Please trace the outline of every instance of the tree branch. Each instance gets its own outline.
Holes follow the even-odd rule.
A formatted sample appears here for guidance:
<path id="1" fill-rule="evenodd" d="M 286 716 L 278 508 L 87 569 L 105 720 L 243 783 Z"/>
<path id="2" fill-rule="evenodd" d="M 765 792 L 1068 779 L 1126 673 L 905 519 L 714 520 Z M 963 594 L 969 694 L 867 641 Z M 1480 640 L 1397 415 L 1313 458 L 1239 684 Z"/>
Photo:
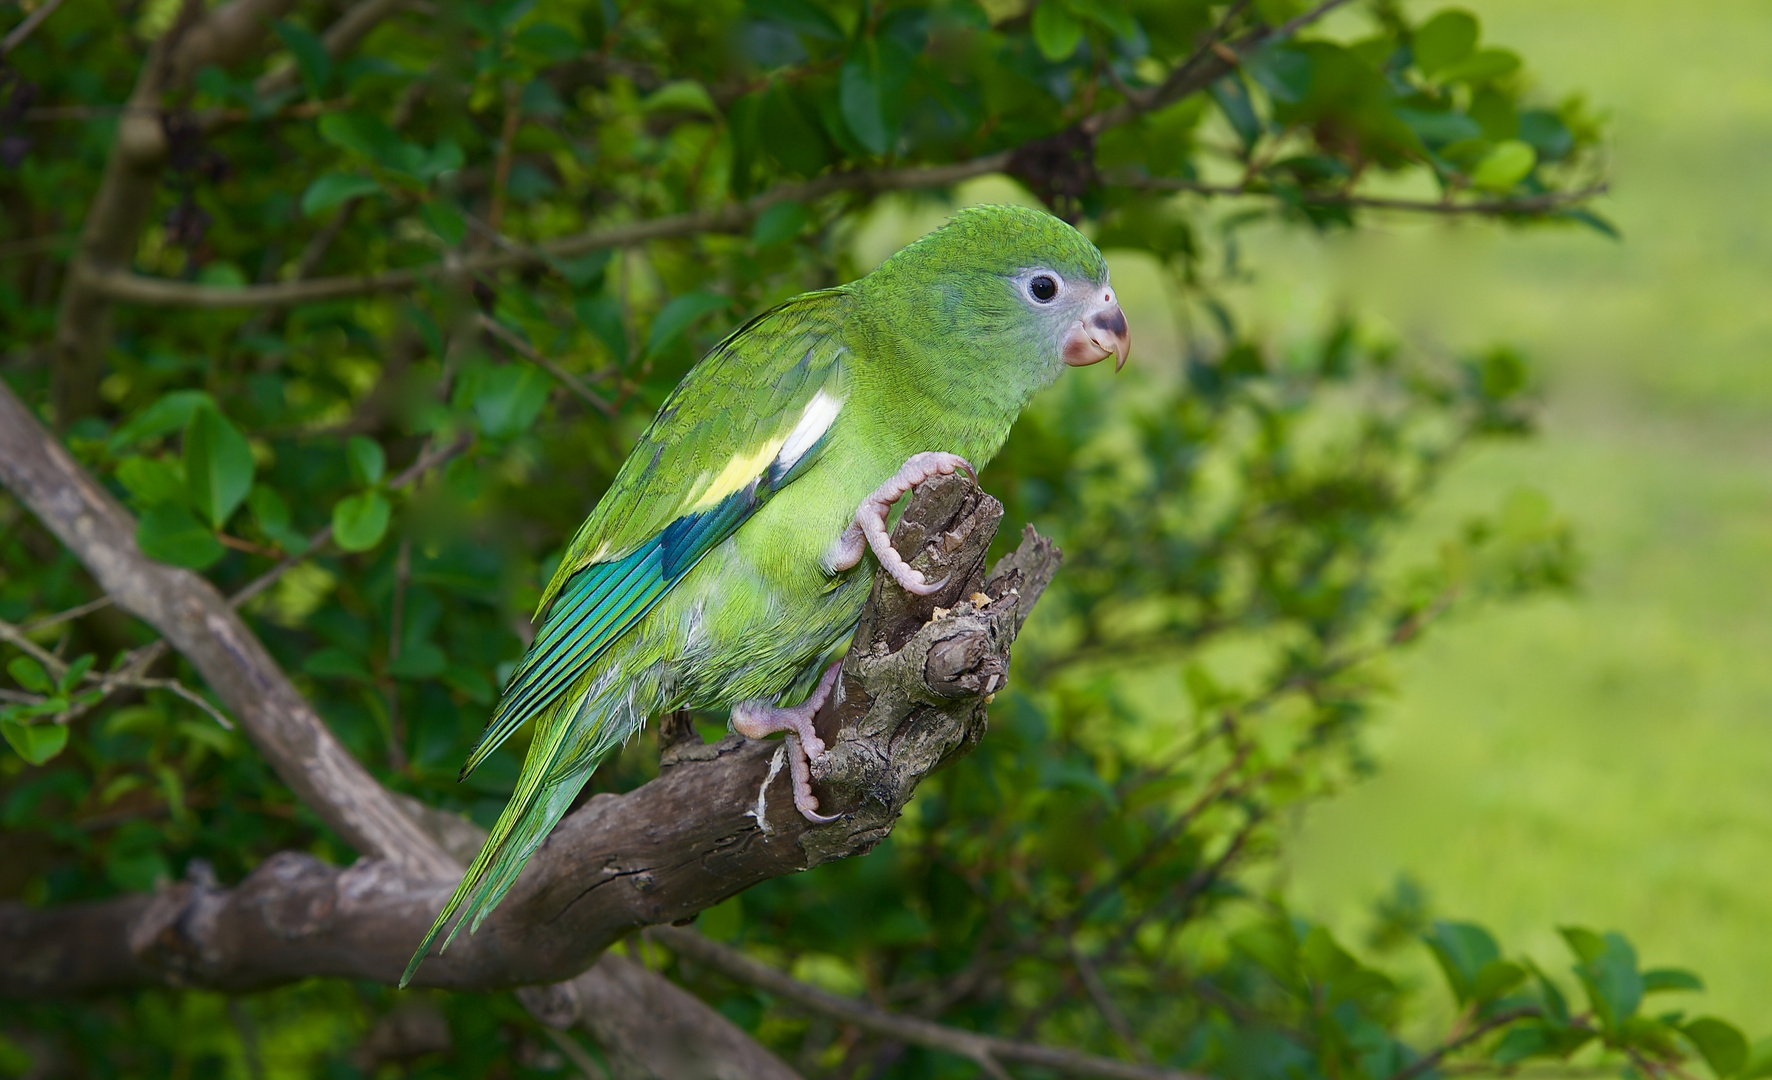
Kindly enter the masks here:
<path id="1" fill-rule="evenodd" d="M 112 300 L 162 306 L 237 308 L 292 304 L 407 290 L 423 282 L 450 276 L 546 265 L 548 259 L 573 257 L 598 250 L 630 247 L 654 240 L 679 238 L 703 233 L 741 231 L 767 207 L 786 200 L 811 200 L 839 191 L 861 190 L 880 191 L 943 187 L 1003 169 L 1010 158 L 1005 152 L 950 165 L 835 173 L 808 182 L 782 185 L 749 201 L 601 228 L 524 247 L 466 255 L 454 260 L 377 273 L 238 287 L 202 285 L 140 275 L 118 267 L 84 267 L 85 285 Z"/>
<path id="2" fill-rule="evenodd" d="M 1013 1040 L 935 1023 L 926 1019 L 887 1012 L 864 1002 L 837 995 L 800 981 L 741 952 L 715 942 L 691 930 L 672 927 L 655 927 L 647 934 L 682 957 L 691 959 L 745 985 L 756 987 L 787 1002 L 885 1038 L 941 1051 L 983 1064 L 987 1061 L 1035 1065 L 1069 1076 L 1104 1078 L 1108 1080 L 1210 1080 L 1202 1074 L 1107 1058 L 1078 1051 Z"/>
<path id="3" fill-rule="evenodd" d="M 138 275 L 112 261 L 73 265 L 84 288 L 116 302 L 209 308 L 242 308 L 312 302 L 406 290 L 445 276 L 545 265 L 548 260 L 701 233 L 742 231 L 767 207 L 786 200 L 808 201 L 841 191 L 879 192 L 939 188 L 1007 169 L 1016 152 L 1002 151 L 951 164 L 837 172 L 803 182 L 784 184 L 746 201 L 598 229 L 539 243 L 531 248 L 478 253 L 454 260 L 366 275 L 345 276 L 240 287 L 203 285 Z M 1158 88 L 1086 117 L 1078 127 L 1091 136 L 1199 91 L 1230 70 L 1239 54 L 1290 35 L 1347 1 L 1328 0 L 1277 28 L 1262 27 L 1241 37 L 1233 53 L 1218 40 L 1222 27 Z"/>
<path id="4" fill-rule="evenodd" d="M 295 5 L 295 0 L 233 0 L 205 12 L 200 3 L 188 0 L 172 28 L 154 46 L 120 115 L 117 131 L 100 185 L 89 207 L 77 247 L 70 262 L 57 319 L 52 394 L 56 423 L 62 427 L 95 409 L 104 351 L 109 341 L 111 296 L 92 282 L 129 265 L 153 203 L 168 145 L 161 106 L 162 94 L 181 85 L 206 64 L 228 67 L 257 47 L 271 23 Z M 337 19 L 322 38 L 335 59 L 354 47 L 375 24 L 398 7 L 402 0 L 363 0 Z M 262 76 L 254 86 L 260 95 L 271 95 L 295 83 L 294 65 Z"/>
<path id="5" fill-rule="evenodd" d="M 47 0 L 29 14 L 0 41 L 0 59 L 10 53 L 20 45 L 59 7 L 63 0 Z"/>
<path id="6" fill-rule="evenodd" d="M 793 810 L 788 779 L 770 768 L 783 745 L 730 736 L 714 745 L 682 740 L 668 748 L 659 778 L 626 795 L 599 795 L 559 825 L 487 926 L 421 967 L 419 982 L 459 989 L 486 989 L 573 978 L 618 938 L 642 926 L 678 921 L 768 878 L 865 852 L 888 834 L 921 777 L 983 737 L 986 697 L 1002 686 L 1013 638 L 1058 566 L 1058 551 L 1033 533 L 985 579 L 983 559 L 1003 510 L 969 480 L 949 476 L 922 486 L 894 532 L 894 542 L 925 574 L 951 582 L 937 595 L 919 599 L 878 578 L 840 681 L 818 722 L 831 751 L 814 766 L 822 804 L 844 812 L 837 823 L 815 827 Z M 149 562 L 135 548 L 130 517 L 83 473 L 9 392 L 0 387 L 0 479 L 80 557 L 120 606 L 153 624 L 191 659 L 297 793 L 350 840 L 376 856 L 341 870 L 292 851 L 271 857 L 235 888 L 222 888 L 201 874 L 158 893 L 46 911 L 0 908 L 0 992 L 63 994 L 166 982 L 242 990 L 318 975 L 393 981 L 454 883 L 427 871 L 458 864 L 432 835 L 471 827 L 445 813 L 404 807 L 345 755 L 215 589 L 195 574 Z"/>
<path id="7" fill-rule="evenodd" d="M 4 384 L 0 384 L 0 479 L 87 567 L 100 586 L 125 610 L 153 626 L 194 665 L 287 785 L 355 849 L 383 860 L 387 868 L 420 880 L 447 879 L 457 871 L 454 862 L 398 808 L 386 791 L 339 744 L 222 595 L 203 577 L 147 559 L 135 545 L 133 518 L 98 484 L 90 478 Z"/>

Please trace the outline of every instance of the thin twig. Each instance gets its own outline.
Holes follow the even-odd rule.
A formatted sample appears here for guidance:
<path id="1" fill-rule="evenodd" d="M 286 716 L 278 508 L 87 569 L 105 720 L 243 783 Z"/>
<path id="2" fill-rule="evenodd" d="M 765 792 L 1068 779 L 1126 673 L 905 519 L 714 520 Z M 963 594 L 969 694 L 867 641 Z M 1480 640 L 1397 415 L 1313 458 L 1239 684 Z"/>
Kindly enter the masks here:
<path id="1" fill-rule="evenodd" d="M 389 624 L 388 664 L 391 668 L 401 656 L 405 598 L 410 576 L 411 541 L 409 537 L 403 537 L 400 543 L 395 563 L 395 590 L 392 600 Z M 399 772 L 405 772 L 408 763 L 405 752 L 405 732 L 400 703 L 400 687 L 397 679 L 389 677 L 387 687 L 389 722 L 388 755 L 390 767 Z"/>
<path id="2" fill-rule="evenodd" d="M 865 1002 L 833 994 L 800 981 L 737 950 L 712 941 L 691 930 L 659 926 L 646 931 L 659 943 L 740 983 L 759 988 L 783 1000 L 882 1037 L 947 1053 L 975 1062 L 988 1072 L 1009 1063 L 1033 1065 L 1071 1076 L 1104 1078 L 1108 1080 L 1210 1080 L 1203 1074 L 1126 1061 L 946 1026 L 929 1020 L 887 1012 Z"/>
<path id="3" fill-rule="evenodd" d="M 1153 1060 L 1149 1052 L 1137 1038 L 1124 1014 L 1115 1002 L 1092 962 L 1073 938 L 1068 943 L 1072 964 L 1097 1010 L 1119 1038 L 1121 1042 L 1138 1060 L 1150 1064 Z"/>
<path id="4" fill-rule="evenodd" d="M 477 253 L 455 260 L 373 274 L 239 287 L 201 285 L 136 274 L 126 270 L 87 267 L 82 270 L 84 284 L 113 300 L 153 305 L 234 308 L 310 302 L 405 290 L 441 277 L 547 264 L 546 259 L 578 256 L 599 250 L 631 247 L 653 240 L 678 238 L 699 233 L 740 231 L 765 209 L 785 200 L 807 201 L 840 191 L 866 190 L 876 192 L 944 187 L 1004 169 L 1010 161 L 1009 151 L 947 165 L 839 172 L 802 183 L 785 184 L 748 201 L 601 228 L 544 242 L 522 251 Z"/>
<path id="5" fill-rule="evenodd" d="M 0 640 L 4 640 L 32 657 L 57 679 L 66 669 L 66 665 L 52 653 L 29 639 L 23 632 L 22 628 L 0 619 Z"/>
<path id="6" fill-rule="evenodd" d="M 28 256 L 70 247 L 78 243 L 79 235 L 62 233 L 28 237 L 0 243 L 0 260 Z"/>
<path id="7" fill-rule="evenodd" d="M 504 88 L 504 113 L 495 164 L 493 181 L 487 218 L 490 229 L 495 236 L 501 232 L 509 182 L 514 156 L 514 143 L 521 115 L 520 104 L 520 91 L 515 81 L 509 81 Z"/>
<path id="8" fill-rule="evenodd" d="M 322 546 L 332 539 L 332 526 L 327 524 L 314 532 L 308 539 L 306 548 L 301 554 L 288 556 L 228 598 L 233 607 L 238 608 L 262 593 L 276 583 L 283 575 L 310 557 Z M 391 490 L 404 490 L 430 471 L 454 458 L 471 444 L 472 436 L 464 433 L 450 444 L 439 449 L 428 446 L 414 462 L 388 483 Z"/>
<path id="9" fill-rule="evenodd" d="M 17 628 L 19 632 L 27 635 L 48 627 L 78 618 L 109 606 L 114 602 L 108 595 L 21 625 Z"/>
<path id="10" fill-rule="evenodd" d="M 1497 1029 L 1518 1020 L 1541 1015 L 1541 1010 L 1536 1006 L 1523 1006 L 1495 1014 L 1466 1032 L 1448 1041 L 1404 1068 L 1392 1074 L 1387 1080 L 1410 1080 L 1436 1068 L 1445 1057 Z"/>
<path id="11" fill-rule="evenodd" d="M 607 417 L 613 418 L 616 414 L 615 408 L 587 387 L 575 376 L 536 350 L 526 341 L 514 332 L 486 314 L 480 313 L 476 316 L 481 327 L 526 359 L 547 371 L 589 404 Z"/>
<path id="12" fill-rule="evenodd" d="M 59 7 L 63 0 L 48 0 L 33 11 L 0 41 L 0 57 L 7 55 L 21 44 Z"/>
<path id="13" fill-rule="evenodd" d="M 543 1030 L 561 1051 L 578 1069 L 585 1080 L 608 1080 L 608 1074 L 571 1035 L 544 1025 Z"/>

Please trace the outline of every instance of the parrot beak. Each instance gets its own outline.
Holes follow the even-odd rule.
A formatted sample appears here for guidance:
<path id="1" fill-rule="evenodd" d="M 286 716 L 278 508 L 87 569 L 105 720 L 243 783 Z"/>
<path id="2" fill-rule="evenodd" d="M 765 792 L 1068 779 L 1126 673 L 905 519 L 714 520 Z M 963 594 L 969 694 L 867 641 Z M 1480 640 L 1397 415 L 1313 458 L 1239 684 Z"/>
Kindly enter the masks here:
<path id="1" fill-rule="evenodd" d="M 1073 323 L 1063 339 L 1062 354 L 1065 363 L 1072 366 L 1086 366 L 1116 356 L 1116 372 L 1122 369 L 1129 353 L 1130 343 L 1128 324 L 1111 288 L 1103 288 L 1100 301 L 1082 318 Z"/>

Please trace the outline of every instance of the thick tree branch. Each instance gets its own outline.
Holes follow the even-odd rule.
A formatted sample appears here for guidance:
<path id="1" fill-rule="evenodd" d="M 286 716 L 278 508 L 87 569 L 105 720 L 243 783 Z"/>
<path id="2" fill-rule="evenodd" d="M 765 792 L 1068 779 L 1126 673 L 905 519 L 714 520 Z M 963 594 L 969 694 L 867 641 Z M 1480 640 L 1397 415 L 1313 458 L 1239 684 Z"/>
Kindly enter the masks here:
<path id="1" fill-rule="evenodd" d="M 0 479 L 87 567 L 99 584 L 122 608 L 153 626 L 195 666 L 289 787 L 355 849 L 385 861 L 383 870 L 431 881 L 452 877 L 455 863 L 397 807 L 391 798 L 331 734 L 223 596 L 208 581 L 191 572 L 151 561 L 135 546 L 133 518 L 76 463 L 10 390 L 0 383 Z"/>
<path id="2" fill-rule="evenodd" d="M 914 598 L 881 580 L 862 619 L 836 694 L 818 719 L 831 751 L 814 766 L 822 805 L 840 810 L 840 821 L 815 828 L 793 809 L 787 772 L 771 766 L 783 744 L 729 737 L 716 744 L 678 743 L 664 756 L 661 776 L 627 795 L 598 795 L 559 825 L 486 926 L 420 967 L 417 982 L 457 989 L 487 989 L 569 979 L 587 968 L 609 944 L 639 927 L 678 921 L 766 879 L 867 851 L 888 833 L 921 777 L 983 736 L 986 697 L 1002 685 L 1012 638 L 1057 565 L 1057 550 L 1031 533 L 986 582 L 982 563 L 1002 508 L 969 481 L 946 477 L 923 486 L 894 533 L 901 552 L 920 552 L 913 564 L 952 583 L 933 598 Z M 150 954 L 161 979 L 240 990 L 319 975 L 394 981 L 454 882 L 412 873 L 382 857 L 335 869 L 305 854 L 282 853 L 230 890 L 200 880 L 172 886 L 107 934 L 91 933 L 82 947 L 102 950 L 66 974 L 50 957 L 0 956 L 0 976 L 7 984 L 41 979 L 41 990 L 78 990 L 138 981 L 139 963 Z M 121 527 L 62 512 L 52 523 L 128 610 L 164 618 L 165 598 L 134 577 L 159 578 L 161 589 L 185 588 L 198 627 L 234 618 L 225 600 L 194 575 L 145 562 L 124 535 L 96 544 L 87 537 Z M 262 677 L 267 698 L 293 692 L 279 674 L 256 663 L 257 645 L 236 621 L 212 640 L 195 640 L 180 620 L 168 619 L 162 631 L 189 655 L 249 729 L 266 724 L 266 708 L 228 691 Z M 409 831 L 419 831 L 390 796 L 359 772 L 363 793 L 324 788 L 293 770 L 319 810 L 333 797 L 351 806 L 378 797 Z M 15 490 L 38 512 L 56 512 L 29 470 Z M 1 476 L 14 485 L 12 461 L 33 453 L 0 438 Z M 218 670 L 215 653 L 228 652 L 245 672 Z M 129 558 L 147 564 L 124 576 L 108 567 Z M 274 745 L 266 756 L 302 758 Z M 12 413 L 0 411 L 0 431 L 13 425 Z M 65 947 L 44 934 L 43 950 Z"/>
<path id="3" fill-rule="evenodd" d="M 423 282 L 460 275 L 542 265 L 550 258 L 570 258 L 598 250 L 629 247 L 655 240 L 679 238 L 703 233 L 739 231 L 747 227 L 764 209 L 781 201 L 814 199 L 843 190 L 891 191 L 943 187 L 1005 168 L 1010 158 L 1006 152 L 951 165 L 835 173 L 803 183 L 785 184 L 745 202 L 595 229 L 521 248 L 471 254 L 453 260 L 374 274 L 325 278 L 240 287 L 208 286 L 140 275 L 118 266 L 92 266 L 81 269 L 87 286 L 112 300 L 162 306 L 237 308 L 292 304 L 408 290 Z"/>
<path id="4" fill-rule="evenodd" d="M 140 231 L 152 207 L 168 142 L 158 113 L 162 95 L 205 64 L 229 65 L 259 42 L 271 22 L 294 4 L 292 0 L 233 0 L 207 13 L 188 0 L 174 25 L 152 48 L 122 113 L 100 186 L 91 203 L 70 265 L 58 315 L 52 400 L 59 426 L 92 411 L 97 401 L 97 386 L 110 328 L 108 297 L 88 285 L 88 273 L 94 269 L 127 265 L 134 254 Z"/>
<path id="5" fill-rule="evenodd" d="M 793 810 L 787 779 L 775 765 L 782 746 L 730 737 L 710 746 L 682 738 L 668 746 L 660 778 L 626 795 L 598 795 L 557 828 L 488 925 L 421 968 L 418 981 L 462 990 L 570 981 L 524 994 L 531 1010 L 554 1023 L 608 1024 L 598 1037 L 667 1047 L 685 1041 L 655 1015 L 618 1011 L 618 1003 L 671 997 L 649 972 L 590 965 L 611 942 L 639 927 L 679 921 L 762 880 L 866 851 L 886 835 L 923 776 L 983 736 L 986 698 L 1003 684 L 1012 640 L 1058 564 L 1057 550 L 1030 532 L 987 580 L 983 562 L 1002 508 L 966 479 L 933 480 L 917 493 L 893 537 L 924 572 L 952 583 L 935 597 L 912 597 L 881 579 L 864 614 L 837 692 L 818 720 L 831 751 L 814 770 L 823 804 L 845 812 L 838 823 L 814 827 Z M 275 855 L 237 886 L 225 889 L 200 870 L 158 893 L 44 911 L 0 905 L 0 994 L 82 993 L 166 983 L 243 990 L 322 974 L 393 981 L 452 885 L 425 871 L 438 864 L 454 868 L 480 837 L 471 825 L 388 794 L 343 753 L 218 593 L 197 575 L 147 561 L 135 548 L 129 516 L 85 475 L 17 400 L 0 386 L 0 479 L 82 559 L 119 605 L 151 622 L 191 659 L 301 796 L 374 857 L 340 870 L 298 852 Z M 754 1063 L 747 1072 L 655 1072 L 660 1076 L 792 1076 Z M 708 1019 L 680 1001 L 674 1014 L 701 1030 Z M 748 1051 L 738 1044 L 712 1061 L 740 1060 Z M 430 865 L 413 869 L 412 851 L 429 852 Z"/>
<path id="6" fill-rule="evenodd" d="M 94 409 L 104 350 L 109 343 L 111 296 L 92 284 L 95 278 L 129 265 L 154 200 L 168 145 L 161 102 L 164 93 L 185 85 L 194 73 L 206 65 L 230 66 L 259 46 L 273 21 L 294 6 L 295 0 L 233 0 L 205 12 L 201 3 L 187 0 L 173 27 L 154 46 L 121 113 L 116 134 L 100 185 L 89 207 L 77 247 L 70 262 L 57 319 L 52 397 L 57 424 L 63 426 Z M 324 43 L 335 58 L 354 48 L 375 24 L 399 6 L 398 0 L 364 0 L 347 11 L 324 33 Z M 255 86 L 262 96 L 293 86 L 294 66 L 264 75 Z"/>
<path id="7" fill-rule="evenodd" d="M 449 276 L 545 265 L 548 260 L 704 233 L 741 231 L 769 206 L 788 200 L 810 201 L 841 191 L 881 192 L 940 188 L 1009 169 L 1018 151 L 1001 151 L 950 164 L 836 172 L 804 182 L 783 184 L 744 202 L 590 230 L 523 248 L 473 254 L 455 260 L 369 274 L 236 287 L 203 285 L 139 275 L 114 260 L 77 263 L 71 269 L 85 289 L 116 302 L 211 308 L 245 308 L 302 303 L 409 290 L 421 283 Z M 1347 1 L 1327 0 L 1280 26 L 1253 29 L 1228 48 L 1221 40 L 1222 26 L 1161 85 L 1084 118 L 1078 129 L 1090 137 L 1197 92 L 1231 70 L 1241 55 L 1270 42 L 1288 37 Z M 1245 6 L 1234 5 L 1226 23 Z"/>
<path id="8" fill-rule="evenodd" d="M 862 1001 L 837 995 L 802 982 L 743 953 L 683 928 L 658 927 L 647 933 L 682 957 L 695 961 L 741 983 L 761 989 L 791 1004 L 894 1041 L 942 1051 L 980 1063 L 990 1062 L 1035 1065 L 1064 1075 L 1119 1080 L 1211 1080 L 1202 1074 L 1103 1057 L 1094 1054 L 1004 1038 L 939 1024 L 922 1018 L 887 1012 Z"/>

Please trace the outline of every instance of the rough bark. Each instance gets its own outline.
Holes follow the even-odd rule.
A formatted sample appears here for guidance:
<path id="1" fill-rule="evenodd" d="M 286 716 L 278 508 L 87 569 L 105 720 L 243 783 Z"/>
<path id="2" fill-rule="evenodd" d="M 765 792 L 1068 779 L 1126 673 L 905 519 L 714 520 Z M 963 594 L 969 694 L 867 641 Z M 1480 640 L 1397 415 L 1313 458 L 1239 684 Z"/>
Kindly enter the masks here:
<path id="1" fill-rule="evenodd" d="M 560 824 L 487 925 L 421 966 L 416 982 L 467 991 L 572 979 L 613 942 L 639 927 L 680 921 L 763 880 L 865 852 L 888 834 L 921 778 L 983 735 L 986 697 L 1001 684 L 1014 635 L 1058 563 L 1057 550 L 1031 532 L 986 582 L 982 563 L 1002 508 L 967 479 L 945 478 L 923 485 L 895 532 L 895 540 L 931 578 L 951 578 L 936 597 L 914 598 L 881 578 L 857 633 L 838 690 L 817 721 L 832 751 L 814 768 L 821 803 L 843 814 L 835 823 L 815 827 L 794 810 L 780 742 L 753 742 L 733 735 L 711 745 L 680 740 L 665 754 L 660 777 L 632 792 L 597 796 Z M 393 981 L 452 887 L 452 879 L 414 873 L 384 856 L 336 868 L 303 853 L 276 854 L 233 888 L 195 877 L 156 895 L 40 913 L 11 909 L 0 932 L 12 941 L 0 961 L 0 980 L 9 992 L 86 991 L 165 981 L 228 989 L 250 989 L 317 975 Z M 123 605 L 139 612 L 154 610 L 154 591 L 122 578 L 176 575 L 183 589 L 212 594 L 199 627 L 224 601 L 202 581 L 106 546 L 92 562 Z M 210 639 L 179 642 L 194 660 L 220 648 L 244 667 L 258 646 L 241 625 Z M 0 440 L 0 475 L 36 508 L 44 501 L 15 465 L 31 459 Z M 233 692 L 252 681 L 223 670 L 218 690 L 243 719 L 263 727 L 265 715 Z M 76 523 L 57 530 L 89 552 L 96 528 Z M 367 781 L 412 832 L 422 831 L 390 795 Z M 134 557 L 126 573 L 106 569 Z M 0 432 L 15 421 L 0 412 Z M 79 505 L 105 498 L 94 490 Z"/>
<path id="2" fill-rule="evenodd" d="M 704 1004 L 645 968 L 602 951 L 638 927 L 680 921 L 760 881 L 866 851 L 887 835 L 922 777 L 982 737 L 987 699 L 1003 681 L 1014 636 L 1059 563 L 1057 549 L 1031 532 L 986 580 L 983 561 L 1003 511 L 968 479 L 932 480 L 916 493 L 893 539 L 931 579 L 950 580 L 938 595 L 920 599 L 878 580 L 852 645 L 838 690 L 817 721 L 831 751 L 814 769 L 823 806 L 844 812 L 838 822 L 815 827 L 794 811 L 779 742 L 755 743 L 733 736 L 705 745 L 681 722 L 662 732 L 661 775 L 632 793 L 596 797 L 560 825 L 488 924 L 421 968 L 419 983 L 469 990 L 519 986 L 526 1007 L 549 1024 L 584 1026 L 604 1046 L 623 1080 L 791 1080 L 794 1072 Z M 0 480 L 78 556 L 119 606 L 152 624 L 189 658 L 290 787 L 366 856 L 342 869 L 295 851 L 272 856 L 239 884 L 226 888 L 201 866 L 156 893 L 44 910 L 0 904 L 0 996 L 85 994 L 152 985 L 195 985 L 240 991 L 323 974 L 393 981 L 482 836 L 471 823 L 386 791 L 344 751 L 217 590 L 198 575 L 150 561 L 134 546 L 134 521 L 0 384 Z"/>
<path id="3" fill-rule="evenodd" d="M 135 544 L 133 517 L 77 464 L 5 385 L 0 383 L 0 479 L 83 563 L 118 606 L 153 626 L 196 667 L 229 712 L 292 791 L 359 852 L 380 859 L 378 873 L 420 881 L 444 881 L 456 877 L 460 869 L 338 742 L 221 593 L 198 574 L 149 560 Z"/>

